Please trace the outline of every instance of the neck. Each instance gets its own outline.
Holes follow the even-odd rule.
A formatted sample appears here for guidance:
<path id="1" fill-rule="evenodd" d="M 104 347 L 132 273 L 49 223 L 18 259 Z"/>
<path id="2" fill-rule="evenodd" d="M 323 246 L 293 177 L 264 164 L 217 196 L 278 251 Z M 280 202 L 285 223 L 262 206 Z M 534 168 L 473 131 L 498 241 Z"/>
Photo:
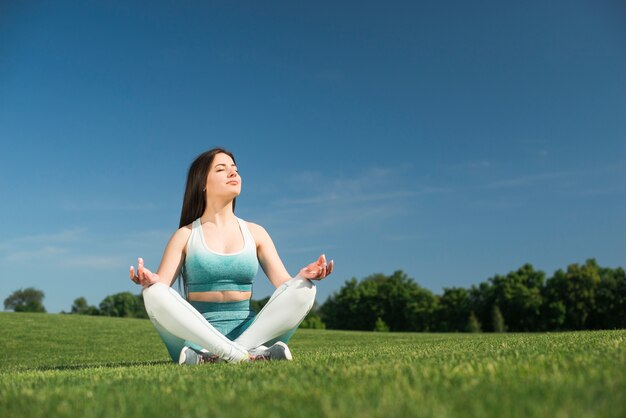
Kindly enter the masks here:
<path id="1" fill-rule="evenodd" d="M 232 200 L 225 202 L 217 202 L 214 200 L 207 204 L 205 211 L 201 217 L 201 223 L 205 223 L 210 222 L 214 224 L 219 227 L 223 226 L 236 220 L 236 217 L 232 209 Z"/>

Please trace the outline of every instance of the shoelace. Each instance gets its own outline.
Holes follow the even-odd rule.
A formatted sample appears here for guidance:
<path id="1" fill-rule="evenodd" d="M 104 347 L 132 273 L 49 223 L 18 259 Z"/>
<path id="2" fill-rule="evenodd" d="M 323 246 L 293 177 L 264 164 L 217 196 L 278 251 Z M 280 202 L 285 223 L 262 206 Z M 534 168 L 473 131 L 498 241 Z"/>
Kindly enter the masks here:
<path id="1" fill-rule="evenodd" d="M 211 355 L 203 353 L 199 357 L 199 364 L 205 364 L 218 363 L 222 361 L 217 355 Z M 270 361 L 271 359 L 270 354 L 260 354 L 262 355 L 257 355 L 253 358 L 250 359 L 250 361 Z"/>
<path id="2" fill-rule="evenodd" d="M 219 356 L 215 355 L 212 355 L 202 354 L 199 359 L 199 364 L 214 363 L 218 363 L 220 360 Z"/>
<path id="3" fill-rule="evenodd" d="M 263 355 L 259 355 L 255 356 L 256 357 L 250 360 L 252 361 L 270 361 L 271 359 L 269 354 L 261 354 Z"/>

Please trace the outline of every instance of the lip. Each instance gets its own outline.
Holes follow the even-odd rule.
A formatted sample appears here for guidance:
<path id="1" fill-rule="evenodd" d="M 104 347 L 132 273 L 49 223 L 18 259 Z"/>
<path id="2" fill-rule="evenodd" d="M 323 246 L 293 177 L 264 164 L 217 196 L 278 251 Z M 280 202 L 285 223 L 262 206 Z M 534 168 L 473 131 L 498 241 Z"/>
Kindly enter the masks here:
<path id="1" fill-rule="evenodd" d="M 240 183 L 237 181 L 230 181 L 226 183 L 229 184 L 237 185 Z"/>

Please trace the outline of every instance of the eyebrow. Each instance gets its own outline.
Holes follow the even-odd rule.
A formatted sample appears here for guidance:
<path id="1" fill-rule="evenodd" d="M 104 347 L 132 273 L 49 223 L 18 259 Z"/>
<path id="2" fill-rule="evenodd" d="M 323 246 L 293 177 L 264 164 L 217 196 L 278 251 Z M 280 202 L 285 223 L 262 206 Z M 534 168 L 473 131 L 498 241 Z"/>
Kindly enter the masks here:
<path id="1" fill-rule="evenodd" d="M 218 164 L 216 164 L 215 167 L 223 165 L 224 166 L 226 166 L 226 164 L 222 163 Z M 232 166 L 236 166 L 236 164 L 232 164 Z"/>

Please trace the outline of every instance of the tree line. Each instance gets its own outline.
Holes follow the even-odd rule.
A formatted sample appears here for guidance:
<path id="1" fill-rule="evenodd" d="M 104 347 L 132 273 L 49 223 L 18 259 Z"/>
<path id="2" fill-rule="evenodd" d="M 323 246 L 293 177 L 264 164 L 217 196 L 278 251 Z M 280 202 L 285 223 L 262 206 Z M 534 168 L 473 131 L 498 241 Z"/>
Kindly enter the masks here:
<path id="1" fill-rule="evenodd" d="M 348 281 L 319 308 L 318 313 L 326 327 L 333 329 L 448 332 L 536 332 L 593 329 L 609 329 L 626 328 L 626 276 L 623 268 L 612 269 L 600 267 L 594 259 L 589 259 L 583 265 L 571 264 L 564 270 L 559 269 L 548 279 L 543 271 L 535 270 L 532 265 L 526 264 L 504 276 L 497 275 L 469 288 L 456 287 L 444 288 L 442 295 L 436 295 L 424 288 L 400 270 L 389 276 L 374 274 L 360 281 L 355 278 Z"/>
<path id="2" fill-rule="evenodd" d="M 390 275 L 373 274 L 360 281 L 354 278 L 345 282 L 338 292 L 333 293 L 321 306 L 316 304 L 300 326 L 304 328 L 323 328 L 353 330 L 453 332 L 524 332 L 626 328 L 626 275 L 623 268 L 603 268 L 592 258 L 581 264 L 571 264 L 564 270 L 559 269 L 550 278 L 528 263 L 504 276 L 497 275 L 469 288 L 458 287 L 444 288 L 442 295 L 436 295 L 399 270 Z M 136 295 L 126 291 L 104 297 L 98 307 L 89 305 L 84 297 L 76 298 L 69 313 L 123 317 L 147 318 L 141 294 Z M 43 292 L 33 288 L 13 292 L 4 302 L 5 308 L 16 311 L 45 312 L 43 304 Z M 259 312 L 270 298 L 251 301 L 253 310 Z"/>
<path id="3" fill-rule="evenodd" d="M 70 312 L 61 311 L 62 314 L 77 314 L 101 316 L 126 317 L 137 318 L 148 318 L 141 294 L 136 295 L 129 292 L 121 292 L 105 297 L 101 302 L 98 307 L 89 305 L 84 297 L 76 298 L 73 303 Z M 34 312 L 45 313 L 46 311 L 43 301 L 45 294 L 40 290 L 31 287 L 17 290 L 4 300 L 4 306 L 5 310 L 12 310 L 15 312 Z"/>

